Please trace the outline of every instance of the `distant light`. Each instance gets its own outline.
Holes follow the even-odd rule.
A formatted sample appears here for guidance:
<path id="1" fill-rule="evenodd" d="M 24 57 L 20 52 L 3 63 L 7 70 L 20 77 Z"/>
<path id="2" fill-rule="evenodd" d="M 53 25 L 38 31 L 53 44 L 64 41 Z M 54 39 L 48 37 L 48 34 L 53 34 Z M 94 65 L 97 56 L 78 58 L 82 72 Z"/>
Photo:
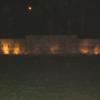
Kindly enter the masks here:
<path id="1" fill-rule="evenodd" d="M 13 53 L 13 54 L 17 55 L 20 54 L 20 48 L 16 47 L 15 46 Z"/>
<path id="2" fill-rule="evenodd" d="M 3 44 L 2 48 L 3 54 L 8 55 L 10 52 L 9 48 L 9 44 L 7 42 L 3 42 Z"/>
<path id="3" fill-rule="evenodd" d="M 32 11 L 30 10 L 32 10 L 32 6 L 28 6 L 28 10 Z"/>
<path id="4" fill-rule="evenodd" d="M 82 47 L 81 49 L 80 47 L 80 52 L 83 54 L 88 54 L 89 52 L 89 48 L 87 47 Z"/>
<path id="5" fill-rule="evenodd" d="M 96 55 L 100 54 L 100 47 L 95 47 L 94 50 L 94 54 Z"/>

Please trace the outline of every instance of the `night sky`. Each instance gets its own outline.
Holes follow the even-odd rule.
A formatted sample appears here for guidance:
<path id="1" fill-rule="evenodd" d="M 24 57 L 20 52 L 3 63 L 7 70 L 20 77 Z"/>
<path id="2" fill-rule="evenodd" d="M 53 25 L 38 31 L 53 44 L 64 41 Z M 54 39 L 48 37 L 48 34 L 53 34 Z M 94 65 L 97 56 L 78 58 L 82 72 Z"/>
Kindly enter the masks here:
<path id="1" fill-rule="evenodd" d="M 81 55 L 31 55 L 27 56 L 21 55 L 0 55 L 0 100 L 100 100 L 100 56 L 98 55 L 89 56 Z M 100 8 L 98 0 L 2 0 L 0 2 L 0 38 L 12 38 L 23 37 L 30 34 L 37 35 L 59 34 L 63 35 L 64 34 L 74 34 L 84 36 L 95 36 L 100 37 Z M 26 8 L 29 6 L 33 7 L 31 11 Z"/>
<path id="2" fill-rule="evenodd" d="M 27 35 L 28 34 L 64 34 L 79 34 L 83 35 L 90 34 L 99 34 L 100 32 L 100 11 L 99 2 L 96 1 L 98 0 L 41 0 L 8 0 L 3 0 L 5 1 L 0 1 L 0 37 L 9 37 L 14 36 L 14 37 Z M 27 8 L 28 6 L 32 6 L 32 11 L 29 11 Z"/>

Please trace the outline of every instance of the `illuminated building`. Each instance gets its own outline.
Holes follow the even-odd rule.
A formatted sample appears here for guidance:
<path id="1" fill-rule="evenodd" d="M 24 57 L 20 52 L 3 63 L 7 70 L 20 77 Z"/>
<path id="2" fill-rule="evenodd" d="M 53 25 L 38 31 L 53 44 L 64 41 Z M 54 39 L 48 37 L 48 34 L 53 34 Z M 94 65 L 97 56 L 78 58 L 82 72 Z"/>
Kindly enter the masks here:
<path id="1" fill-rule="evenodd" d="M 74 55 L 78 54 L 93 55 L 95 54 L 96 55 L 100 54 L 100 40 L 98 39 L 81 39 L 79 38 L 75 35 L 46 35 L 29 35 L 24 38 L 18 39 L 11 39 L 13 38 L 5 39 L 0 39 L 0 54 L 4 54 L 9 55 L 7 54 L 16 55 L 32 55 L 49 54 L 65 54 L 63 55 L 68 54 L 68 55 L 71 54 L 76 54 Z"/>
<path id="2" fill-rule="evenodd" d="M 18 55 L 16 54 L 22 54 L 23 52 L 24 47 L 25 49 L 24 45 L 23 41 L 24 43 L 23 39 L 0 39 L 0 53 L 3 54 L 7 54 L 5 55 L 9 54 L 13 55 L 12 54 Z"/>

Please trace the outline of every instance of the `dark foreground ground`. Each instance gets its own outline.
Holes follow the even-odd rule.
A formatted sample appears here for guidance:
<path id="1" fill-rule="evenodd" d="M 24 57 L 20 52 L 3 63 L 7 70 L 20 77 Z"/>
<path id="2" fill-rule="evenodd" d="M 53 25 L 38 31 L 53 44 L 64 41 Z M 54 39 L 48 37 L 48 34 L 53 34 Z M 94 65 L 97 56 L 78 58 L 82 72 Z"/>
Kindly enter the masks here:
<path id="1" fill-rule="evenodd" d="M 0 100 L 100 100 L 100 57 L 88 56 L 25 56 L 0 56 Z"/>

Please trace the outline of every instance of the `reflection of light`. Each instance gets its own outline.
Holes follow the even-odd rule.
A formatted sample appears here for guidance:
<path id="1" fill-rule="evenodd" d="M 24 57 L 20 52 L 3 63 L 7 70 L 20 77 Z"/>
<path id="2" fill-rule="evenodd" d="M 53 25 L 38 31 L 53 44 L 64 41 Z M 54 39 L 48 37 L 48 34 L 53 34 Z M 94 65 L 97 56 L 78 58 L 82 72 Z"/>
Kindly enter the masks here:
<path id="1" fill-rule="evenodd" d="M 6 42 L 4 42 L 2 48 L 3 54 L 9 54 L 10 53 L 9 48 L 9 44 Z"/>
<path id="2" fill-rule="evenodd" d="M 89 52 L 89 48 L 85 47 L 81 47 L 83 48 L 80 48 L 81 53 L 84 54 L 88 54 Z"/>
<path id="3" fill-rule="evenodd" d="M 94 50 L 94 54 L 96 55 L 100 54 L 100 47 L 95 47 Z"/>
<path id="4" fill-rule="evenodd" d="M 51 47 L 50 48 L 51 53 L 56 54 L 57 54 L 59 50 L 59 46 L 57 45 L 55 45 Z"/>

